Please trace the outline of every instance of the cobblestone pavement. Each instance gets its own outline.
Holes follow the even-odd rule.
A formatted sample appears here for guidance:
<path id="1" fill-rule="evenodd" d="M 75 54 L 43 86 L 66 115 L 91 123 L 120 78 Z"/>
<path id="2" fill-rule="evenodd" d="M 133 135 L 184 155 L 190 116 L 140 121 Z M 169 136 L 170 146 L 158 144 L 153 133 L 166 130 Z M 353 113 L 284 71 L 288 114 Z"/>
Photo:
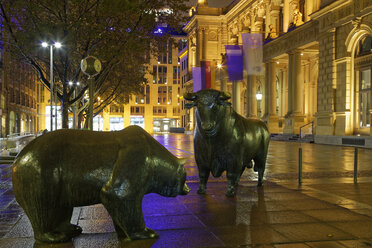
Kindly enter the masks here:
<path id="1" fill-rule="evenodd" d="M 117 240 L 111 219 L 102 205 L 75 208 L 71 222 L 82 226 L 83 234 L 68 243 L 56 245 L 44 245 L 35 243 L 31 226 L 28 220 L 14 198 L 12 190 L 10 165 L 0 165 L 0 247 L 64 247 L 173 247 L 177 248 L 190 247 L 225 247 L 318 248 L 372 247 L 372 150 L 359 148 L 358 171 L 358 184 L 353 184 L 354 154 L 354 147 L 345 147 L 272 141 L 270 144 L 264 186 L 260 188 L 256 187 L 257 175 L 251 170 L 246 170 L 241 178 L 236 198 L 228 198 L 224 195 L 227 185 L 225 177 L 215 178 L 211 176 L 208 185 L 207 193 L 204 197 L 197 194 L 198 182 L 197 170 L 193 155 L 192 135 L 172 134 L 170 135 L 155 135 L 153 136 L 177 157 L 187 157 L 186 169 L 188 174 L 187 179 L 191 192 L 186 196 L 179 196 L 175 198 L 168 198 L 153 194 L 146 195 L 143 202 L 143 209 L 146 225 L 159 233 L 160 237 L 156 240 L 135 241 L 131 242 Z M 297 182 L 298 172 L 298 151 L 301 147 L 303 152 L 303 182 L 300 187 Z"/>

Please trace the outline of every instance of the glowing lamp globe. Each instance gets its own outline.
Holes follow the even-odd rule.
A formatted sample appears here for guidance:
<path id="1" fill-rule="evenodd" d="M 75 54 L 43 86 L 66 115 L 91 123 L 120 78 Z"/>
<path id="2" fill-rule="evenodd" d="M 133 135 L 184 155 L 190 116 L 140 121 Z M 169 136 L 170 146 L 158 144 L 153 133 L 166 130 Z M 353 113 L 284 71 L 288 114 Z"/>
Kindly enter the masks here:
<path id="1" fill-rule="evenodd" d="M 101 63 L 96 57 L 92 56 L 89 56 L 81 60 L 81 69 L 83 72 L 84 73 L 90 77 L 95 76 L 100 72 L 102 68 Z"/>

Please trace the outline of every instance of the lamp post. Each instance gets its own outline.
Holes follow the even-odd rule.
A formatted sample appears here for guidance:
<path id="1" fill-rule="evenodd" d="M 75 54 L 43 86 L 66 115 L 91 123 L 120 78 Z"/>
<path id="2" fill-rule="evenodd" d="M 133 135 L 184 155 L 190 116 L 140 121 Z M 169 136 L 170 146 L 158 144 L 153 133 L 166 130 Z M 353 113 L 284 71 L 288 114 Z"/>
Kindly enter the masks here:
<path id="1" fill-rule="evenodd" d="M 257 101 L 259 109 L 258 107 L 258 111 L 259 110 L 257 114 L 259 118 L 261 115 L 261 101 L 263 96 L 260 89 L 260 85 L 258 88 L 258 90 L 256 96 Z"/>
<path id="2" fill-rule="evenodd" d="M 42 47 L 50 47 L 50 131 L 53 131 L 53 94 L 54 90 L 53 75 L 53 47 L 58 48 L 59 48 L 63 45 L 61 43 L 57 42 L 56 42 L 53 44 L 49 44 L 46 42 L 42 42 Z M 56 117 L 57 119 L 57 116 Z"/>
<path id="3" fill-rule="evenodd" d="M 98 75 L 102 68 L 101 63 L 97 58 L 92 56 L 89 56 L 81 60 L 81 69 L 87 76 L 88 74 L 89 88 L 89 120 L 88 124 L 89 130 L 93 130 L 93 114 L 94 88 L 94 76 Z"/>
<path id="4" fill-rule="evenodd" d="M 226 83 L 224 79 L 224 71 L 223 71 L 224 69 L 222 64 L 217 64 L 218 74 L 220 82 L 220 90 L 222 91 L 226 91 Z"/>
<path id="5" fill-rule="evenodd" d="M 73 105 L 73 129 L 76 129 L 77 125 L 76 125 L 77 123 L 76 118 L 77 120 L 76 116 L 77 108 L 77 101 L 75 101 L 75 103 Z M 73 94 L 73 98 L 75 99 L 76 97 L 76 91 L 78 87 L 81 84 L 78 82 L 76 82 L 75 87 Z M 71 81 L 69 81 L 69 85 L 72 86 L 75 84 Z"/>

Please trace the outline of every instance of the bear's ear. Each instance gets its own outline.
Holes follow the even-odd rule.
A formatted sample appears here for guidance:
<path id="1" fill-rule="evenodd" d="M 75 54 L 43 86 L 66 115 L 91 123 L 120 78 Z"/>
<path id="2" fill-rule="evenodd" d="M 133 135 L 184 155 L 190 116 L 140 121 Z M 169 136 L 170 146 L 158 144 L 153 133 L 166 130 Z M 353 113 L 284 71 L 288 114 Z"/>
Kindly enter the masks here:
<path id="1" fill-rule="evenodd" d="M 187 158 L 178 158 L 178 161 L 180 165 L 184 166 L 187 160 Z"/>

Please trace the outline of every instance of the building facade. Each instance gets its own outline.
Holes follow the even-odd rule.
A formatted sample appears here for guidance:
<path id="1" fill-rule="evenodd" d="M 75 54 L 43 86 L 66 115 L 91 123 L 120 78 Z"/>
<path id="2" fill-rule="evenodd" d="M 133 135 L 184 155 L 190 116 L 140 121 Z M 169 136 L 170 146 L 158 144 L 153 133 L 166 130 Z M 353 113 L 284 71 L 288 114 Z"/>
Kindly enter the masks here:
<path id="1" fill-rule="evenodd" d="M 245 72 L 243 80 L 238 82 L 228 82 L 226 68 L 216 69 L 216 88 L 226 90 L 232 93 L 233 105 L 237 112 L 248 117 L 261 118 L 267 123 L 271 133 L 296 134 L 310 132 L 315 134 L 315 140 L 321 143 L 340 144 L 350 142 L 349 136 L 366 136 L 365 142 L 369 143 L 371 134 L 371 77 L 372 59 L 371 48 L 372 26 L 372 2 L 367 0 L 271 0 L 236 0 L 224 8 L 209 8 L 207 0 L 199 0 L 197 6 L 191 10 L 191 18 L 184 29 L 188 35 L 188 53 L 189 71 L 195 66 L 200 66 L 200 61 L 216 61 L 216 64 L 222 64 L 225 45 L 242 45 L 242 33 L 260 33 L 263 39 L 263 59 L 264 73 L 260 75 L 249 75 Z M 192 79 L 185 83 L 192 84 Z M 262 94 L 262 99 L 255 97 Z"/>
<path id="2" fill-rule="evenodd" d="M 184 120 L 182 114 L 183 104 L 182 95 L 183 93 L 181 81 L 181 64 L 178 58 L 178 54 L 184 47 L 186 43 L 186 36 L 179 35 L 173 37 L 178 44 L 177 47 L 173 42 L 169 41 L 162 47 L 161 51 L 157 57 L 151 56 L 149 66 L 149 72 L 146 76 L 148 83 L 142 87 L 141 94 L 131 96 L 128 104 L 112 104 L 104 110 L 102 114 L 96 117 L 94 121 L 94 129 L 105 131 L 119 130 L 130 125 L 136 125 L 140 126 L 150 133 L 165 132 L 169 132 L 174 128 L 182 128 Z"/>
<path id="3" fill-rule="evenodd" d="M 186 42 L 186 36 L 183 35 L 173 36 L 178 45 L 170 41 L 166 43 L 157 57 L 152 56 L 148 65 L 149 72 L 146 76 L 148 83 L 142 86 L 140 94 L 130 96 L 128 103 L 122 104 L 115 101 L 93 118 L 93 130 L 100 131 L 113 131 L 120 130 L 130 125 L 137 125 L 143 128 L 149 133 L 164 132 L 170 132 L 172 128 L 178 128 L 183 127 L 182 123 L 183 119 L 181 110 L 183 109 L 181 77 L 181 64 L 178 58 L 178 53 L 183 49 Z M 38 113 L 37 130 L 49 129 L 50 125 L 50 91 L 41 84 L 37 85 L 37 109 Z M 61 110 L 59 102 L 57 108 L 57 129 L 61 129 Z M 69 128 L 73 128 L 73 113 L 69 113 Z M 97 96 L 98 101 L 100 96 Z"/>
<path id="4" fill-rule="evenodd" d="M 37 110 L 37 87 L 41 87 L 36 74 L 29 65 L 21 62 L 15 58 L 7 51 L 5 43 L 1 43 L 0 46 L 0 105 L 1 127 L 1 137 L 7 137 L 10 135 L 18 135 L 28 133 L 34 133 L 39 130 L 37 125 L 39 117 Z M 5 38 L 4 37 L 0 37 L 0 41 Z"/>

